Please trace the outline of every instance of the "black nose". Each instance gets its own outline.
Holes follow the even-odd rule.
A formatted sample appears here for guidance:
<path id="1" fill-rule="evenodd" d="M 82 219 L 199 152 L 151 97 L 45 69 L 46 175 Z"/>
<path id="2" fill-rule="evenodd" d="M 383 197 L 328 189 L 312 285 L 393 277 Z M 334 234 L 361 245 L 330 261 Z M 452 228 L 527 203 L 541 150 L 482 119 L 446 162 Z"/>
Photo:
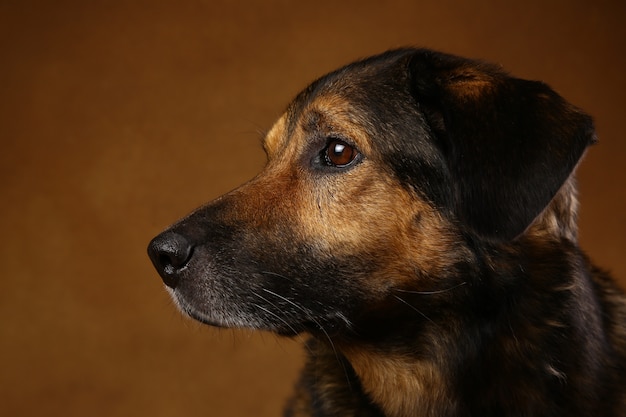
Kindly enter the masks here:
<path id="1" fill-rule="evenodd" d="M 181 271 L 188 263 L 192 255 L 193 249 L 193 245 L 186 237 L 174 232 L 166 232 L 159 235 L 152 240 L 148 247 L 148 253 L 152 262 L 166 285 L 171 288 L 175 288 L 179 281 Z"/>

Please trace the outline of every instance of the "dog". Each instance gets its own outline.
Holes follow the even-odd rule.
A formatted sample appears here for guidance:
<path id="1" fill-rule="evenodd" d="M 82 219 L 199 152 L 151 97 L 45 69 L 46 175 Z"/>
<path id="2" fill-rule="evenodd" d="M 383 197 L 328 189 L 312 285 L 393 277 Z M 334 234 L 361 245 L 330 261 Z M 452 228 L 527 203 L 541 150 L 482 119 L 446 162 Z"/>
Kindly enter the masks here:
<path id="1" fill-rule="evenodd" d="M 626 298 L 608 274 L 594 266 L 578 245 L 575 169 L 589 146 L 596 142 L 592 119 L 543 83 L 513 77 L 495 65 L 426 49 L 401 48 L 360 60 L 321 77 L 299 93 L 262 140 L 268 163 L 257 177 L 188 215 L 152 240 L 147 252 L 178 307 L 191 317 L 212 326 L 260 329 L 287 336 L 306 334 L 308 358 L 292 398 L 287 403 L 285 416 L 434 417 L 487 416 L 626 416 Z"/>

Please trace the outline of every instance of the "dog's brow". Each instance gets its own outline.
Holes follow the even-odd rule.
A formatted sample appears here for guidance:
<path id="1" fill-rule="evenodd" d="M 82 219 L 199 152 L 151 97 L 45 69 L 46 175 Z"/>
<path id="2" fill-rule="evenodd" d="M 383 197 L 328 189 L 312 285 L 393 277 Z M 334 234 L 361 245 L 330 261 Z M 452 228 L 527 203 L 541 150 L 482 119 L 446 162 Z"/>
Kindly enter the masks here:
<path id="1" fill-rule="evenodd" d="M 324 119 L 324 117 L 320 112 L 316 110 L 312 110 L 305 115 L 303 119 L 302 127 L 305 132 L 310 133 L 319 130 Z"/>
<path id="2" fill-rule="evenodd" d="M 263 148 L 268 155 L 276 149 L 284 134 L 284 130 L 287 116 L 287 114 L 283 114 L 274 124 L 264 136 L 261 141 Z"/>

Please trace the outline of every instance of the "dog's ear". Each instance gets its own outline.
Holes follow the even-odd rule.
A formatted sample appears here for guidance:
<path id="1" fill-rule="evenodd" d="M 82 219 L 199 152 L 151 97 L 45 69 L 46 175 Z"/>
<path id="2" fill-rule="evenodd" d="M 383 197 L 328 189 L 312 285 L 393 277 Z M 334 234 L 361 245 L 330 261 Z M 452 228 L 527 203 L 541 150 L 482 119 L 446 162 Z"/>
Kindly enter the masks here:
<path id="1" fill-rule="evenodd" d="M 495 66 L 422 49 L 412 56 L 409 64 L 412 92 L 420 109 L 426 117 L 445 159 L 452 179 L 453 209 L 461 221 L 482 237 L 499 240 L 513 239 L 522 233 L 545 208 L 571 174 L 587 147 L 595 141 L 594 129 L 592 119 L 568 103 L 545 84 L 511 77 Z"/>

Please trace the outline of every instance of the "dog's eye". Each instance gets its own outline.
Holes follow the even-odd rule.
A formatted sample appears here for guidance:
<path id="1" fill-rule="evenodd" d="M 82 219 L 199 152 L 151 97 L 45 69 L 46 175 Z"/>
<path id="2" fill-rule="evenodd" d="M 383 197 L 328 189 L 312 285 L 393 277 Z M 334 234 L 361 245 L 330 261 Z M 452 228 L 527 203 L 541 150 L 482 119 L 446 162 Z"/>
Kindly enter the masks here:
<path id="1" fill-rule="evenodd" d="M 358 155 L 358 151 L 352 146 L 338 139 L 331 139 L 324 151 L 324 156 L 327 164 L 336 167 L 345 167 L 354 161 Z"/>

